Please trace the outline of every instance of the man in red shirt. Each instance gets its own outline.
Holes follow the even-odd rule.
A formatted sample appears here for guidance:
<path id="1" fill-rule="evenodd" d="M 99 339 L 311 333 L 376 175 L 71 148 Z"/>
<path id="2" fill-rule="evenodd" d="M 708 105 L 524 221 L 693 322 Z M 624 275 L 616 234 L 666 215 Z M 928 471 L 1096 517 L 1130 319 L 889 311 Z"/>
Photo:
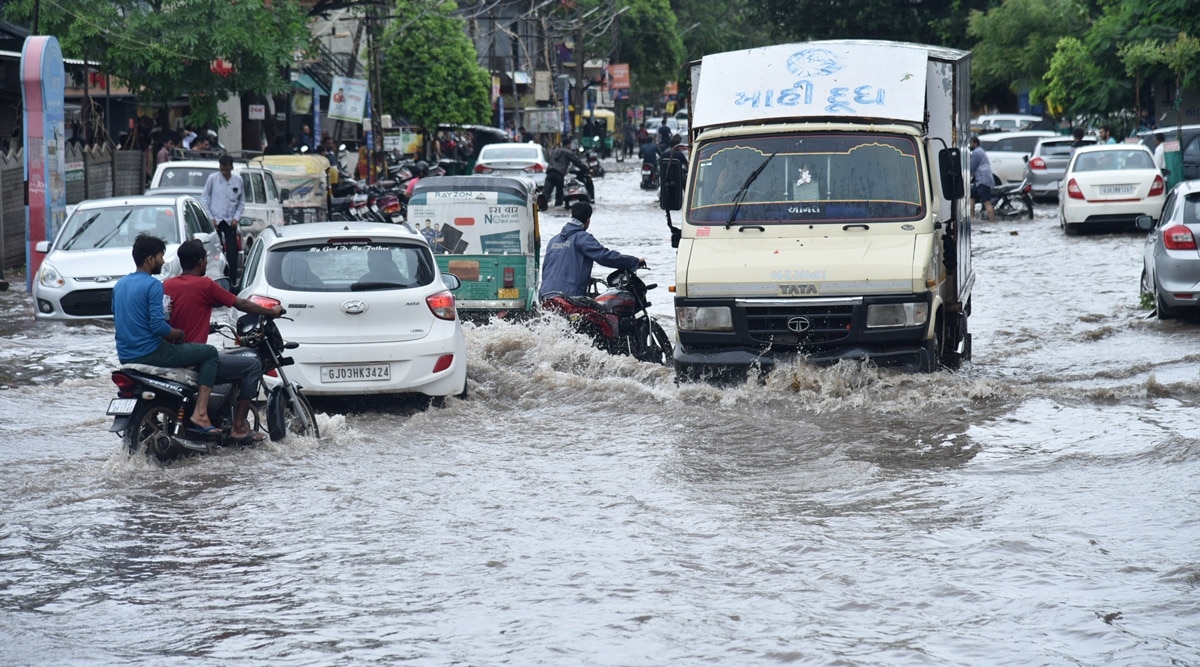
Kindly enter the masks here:
<path id="1" fill-rule="evenodd" d="M 177 252 L 182 274 L 164 281 L 163 290 L 170 303 L 168 321 L 170 325 L 183 331 L 183 342 L 207 343 L 213 307 L 232 307 L 247 313 L 278 317 L 285 312 L 281 306 L 268 308 L 232 294 L 206 276 L 207 255 L 203 243 L 194 239 L 182 243 Z M 261 364 L 256 355 L 247 350 L 222 350 L 218 361 L 217 382 L 239 381 L 241 387 L 230 437 L 239 440 L 253 437 L 261 441 L 265 436 L 251 432 L 247 419 L 252 400 L 257 394 L 258 384 L 262 371 Z"/>

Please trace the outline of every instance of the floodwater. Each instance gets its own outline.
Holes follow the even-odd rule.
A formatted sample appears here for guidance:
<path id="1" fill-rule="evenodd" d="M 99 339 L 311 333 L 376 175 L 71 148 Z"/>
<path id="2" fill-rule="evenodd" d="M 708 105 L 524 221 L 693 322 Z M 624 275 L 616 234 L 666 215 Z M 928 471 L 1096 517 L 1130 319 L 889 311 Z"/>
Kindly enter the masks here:
<path id="1" fill-rule="evenodd" d="M 597 352 L 553 322 L 468 328 L 470 397 L 424 413 L 405 401 L 316 405 L 323 434 L 159 466 L 125 455 L 105 416 L 114 359 L 110 324 L 34 325 L 29 299 L 20 286 L 0 297 L 0 664 L 541 665 L 1200 665 L 1200 545 L 1197 322 L 1159 322 L 1138 304 L 1141 238 L 1133 233 L 1064 237 L 1053 205 L 1040 205 L 1035 220 L 976 224 L 973 360 L 957 372 L 914 375 L 858 363 L 781 367 L 764 382 L 740 386 L 676 385 L 671 370 Z M 671 333 L 673 261 L 663 214 L 637 185 L 636 163 L 609 162 L 592 229 L 604 244 L 648 259 L 654 312 Z M 546 240 L 567 220 L 556 210 L 542 218 Z"/>

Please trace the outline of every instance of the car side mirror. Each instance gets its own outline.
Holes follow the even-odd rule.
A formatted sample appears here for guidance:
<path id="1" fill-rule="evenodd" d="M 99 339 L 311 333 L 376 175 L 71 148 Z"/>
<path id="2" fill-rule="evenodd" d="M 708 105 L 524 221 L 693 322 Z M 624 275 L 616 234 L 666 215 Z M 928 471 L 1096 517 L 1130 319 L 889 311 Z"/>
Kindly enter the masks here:
<path id="1" fill-rule="evenodd" d="M 35 245 L 35 251 L 44 254 L 49 252 L 50 242 L 46 240 L 41 240 L 43 241 L 38 241 Z"/>
<path id="2" fill-rule="evenodd" d="M 1165 167 L 1161 169 L 1161 172 L 1163 176 L 1168 176 L 1172 173 L 1169 169 Z"/>
<path id="3" fill-rule="evenodd" d="M 280 202 L 283 203 L 290 199 L 290 189 L 285 188 L 280 190 Z"/>
<path id="4" fill-rule="evenodd" d="M 1030 156 L 1028 155 L 1023 155 L 1023 162 L 1027 164 L 1029 162 Z"/>
<path id="5" fill-rule="evenodd" d="M 944 148 L 938 152 L 938 166 L 943 198 L 950 201 L 963 198 L 966 190 L 964 180 L 962 155 L 959 148 Z"/>
<path id="6" fill-rule="evenodd" d="M 1144 215 L 1135 217 L 1135 223 L 1138 228 L 1144 231 L 1150 231 L 1154 225 L 1154 221 L 1152 217 Z"/>
<path id="7" fill-rule="evenodd" d="M 442 273 L 442 280 L 447 289 L 453 291 L 461 287 L 461 281 L 454 273 Z"/>
<path id="8" fill-rule="evenodd" d="M 260 220 L 250 217 L 243 217 L 238 224 L 242 227 L 252 227 L 260 223 Z"/>

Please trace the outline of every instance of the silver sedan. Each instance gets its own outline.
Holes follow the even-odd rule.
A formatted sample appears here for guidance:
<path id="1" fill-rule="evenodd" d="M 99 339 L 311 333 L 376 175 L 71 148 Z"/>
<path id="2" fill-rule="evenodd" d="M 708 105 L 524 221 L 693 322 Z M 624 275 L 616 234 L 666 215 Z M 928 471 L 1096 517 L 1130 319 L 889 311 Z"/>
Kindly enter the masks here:
<path id="1" fill-rule="evenodd" d="M 1180 182 L 1169 194 L 1157 225 L 1149 215 L 1137 218 L 1138 226 L 1149 232 L 1144 243 L 1144 266 L 1141 278 L 1141 294 L 1147 298 L 1152 298 L 1160 319 L 1171 319 L 1184 314 L 1200 314 L 1200 253 L 1197 242 L 1200 237 L 1200 180 Z"/>

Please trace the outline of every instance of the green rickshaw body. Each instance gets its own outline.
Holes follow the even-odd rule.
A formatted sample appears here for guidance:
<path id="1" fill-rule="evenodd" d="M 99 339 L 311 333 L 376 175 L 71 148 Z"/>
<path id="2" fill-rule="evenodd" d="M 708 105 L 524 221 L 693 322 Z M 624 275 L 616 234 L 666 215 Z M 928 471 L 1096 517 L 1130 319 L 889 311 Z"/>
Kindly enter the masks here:
<path id="1" fill-rule="evenodd" d="M 579 137 L 580 145 L 586 149 L 594 148 L 598 151 L 611 152 L 614 142 L 614 138 L 616 131 L 616 117 L 613 111 L 608 109 L 593 109 L 585 112 L 576 118 L 575 130 Z M 597 124 L 602 124 L 606 129 L 605 134 L 599 145 L 594 145 L 594 138 L 583 131 L 584 123 L 592 119 Z"/>
<path id="2" fill-rule="evenodd" d="M 407 219 L 430 243 L 441 271 L 455 274 L 462 284 L 455 294 L 460 315 L 466 319 L 486 320 L 491 317 L 519 317 L 535 313 L 540 277 L 540 236 L 535 185 L 530 179 L 474 175 L 427 178 L 418 182 L 409 201 Z"/>

